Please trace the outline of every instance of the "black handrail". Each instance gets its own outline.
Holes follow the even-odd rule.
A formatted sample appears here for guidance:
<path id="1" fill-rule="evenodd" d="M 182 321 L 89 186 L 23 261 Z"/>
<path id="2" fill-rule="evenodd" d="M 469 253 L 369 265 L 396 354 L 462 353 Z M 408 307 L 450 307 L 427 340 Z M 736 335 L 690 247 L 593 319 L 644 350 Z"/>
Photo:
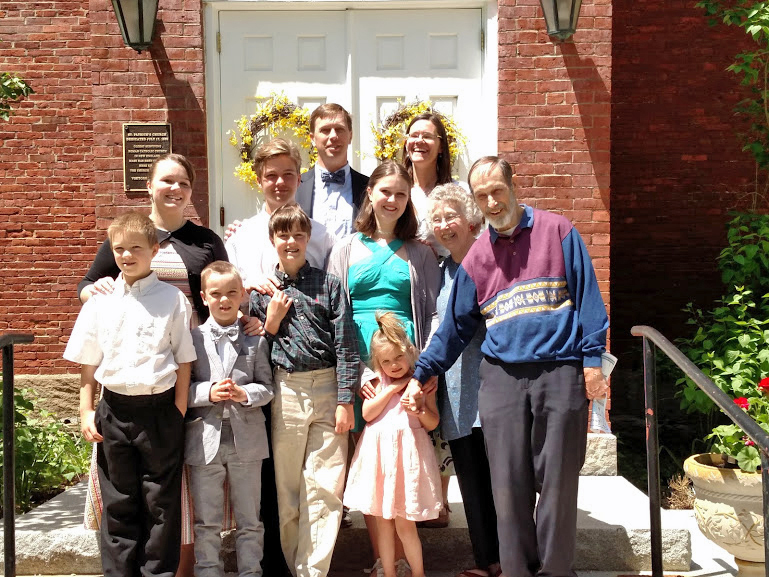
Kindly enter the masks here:
<path id="1" fill-rule="evenodd" d="M 4 577 L 15 577 L 16 571 L 15 536 L 15 466 L 14 443 L 14 391 L 13 348 L 14 344 L 29 343 L 34 341 L 34 335 L 13 333 L 0 335 L 0 348 L 2 348 L 3 392 L 3 508 L 4 542 Z"/>
<path id="2" fill-rule="evenodd" d="M 643 337 L 645 410 L 647 446 L 648 487 L 650 503 L 650 517 L 652 577 L 662 577 L 662 552 L 660 500 L 659 448 L 657 426 L 657 408 L 655 364 L 655 356 L 653 347 L 649 341 L 655 345 L 664 353 L 755 443 L 761 455 L 765 558 L 769 562 L 769 479 L 769 435 L 744 411 L 737 406 L 732 399 L 704 374 L 674 345 L 654 328 L 642 325 L 631 328 L 631 335 Z M 769 577 L 769 563 L 765 563 L 765 576 Z"/>

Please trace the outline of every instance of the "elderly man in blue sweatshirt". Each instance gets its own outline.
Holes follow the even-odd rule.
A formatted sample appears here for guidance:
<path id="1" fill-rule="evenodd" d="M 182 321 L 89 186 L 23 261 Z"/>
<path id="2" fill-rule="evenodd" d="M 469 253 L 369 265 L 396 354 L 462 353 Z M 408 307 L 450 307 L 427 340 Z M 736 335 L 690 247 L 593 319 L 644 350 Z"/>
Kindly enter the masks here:
<path id="1" fill-rule="evenodd" d="M 605 349 L 608 320 L 589 254 L 577 230 L 565 217 L 516 203 L 510 164 L 497 157 L 484 157 L 473 163 L 468 180 L 476 201 L 490 225 L 470 249 L 457 272 L 445 318 L 425 351 L 420 355 L 406 398 L 415 410 L 422 394 L 420 385 L 451 367 L 473 336 L 482 321 L 488 329 L 482 346 L 481 383 L 478 406 L 487 449 L 497 516 L 502 573 L 510 577 L 576 577 L 573 565 L 575 550 L 578 478 L 585 457 L 589 399 L 605 395 L 608 386 L 601 373 L 601 356 Z M 536 493 L 540 498 L 535 513 Z"/>

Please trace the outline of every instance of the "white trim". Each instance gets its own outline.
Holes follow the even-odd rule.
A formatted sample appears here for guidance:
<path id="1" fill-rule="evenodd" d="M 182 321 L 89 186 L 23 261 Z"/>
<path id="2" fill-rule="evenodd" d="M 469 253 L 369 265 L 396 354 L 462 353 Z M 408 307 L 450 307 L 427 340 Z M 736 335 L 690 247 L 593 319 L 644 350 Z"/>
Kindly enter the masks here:
<path id="1" fill-rule="evenodd" d="M 215 153 L 225 145 L 221 140 L 220 100 L 221 96 L 221 70 L 216 45 L 216 33 L 219 29 L 219 13 L 231 10 L 317 10 L 416 9 L 481 8 L 483 21 L 485 40 L 483 79 L 483 97 L 478 109 L 487 111 L 488 121 L 483 123 L 483 141 L 488 151 L 482 154 L 497 154 L 498 144 L 498 6 L 496 0 L 354 0 L 347 1 L 329 0 L 203 0 L 203 25 L 208 167 L 209 197 L 209 222 L 212 229 L 219 232 L 224 230 L 219 224 L 219 208 L 223 202 L 223 185 L 221 177 L 225 168 L 221 166 L 220 155 Z M 352 147 L 359 149 L 359 136 L 355 133 Z M 227 222 L 232 222 L 232 215 L 226 215 Z M 350 37 L 345 40 L 349 48 Z M 354 73 L 348 65 L 349 75 Z M 354 14 L 350 13 L 348 18 L 354 18 Z"/>
<path id="2" fill-rule="evenodd" d="M 219 208 L 223 202 L 223 188 L 221 178 L 222 170 L 220 157 L 215 151 L 220 150 L 223 144 L 220 137 L 220 131 L 216 129 L 220 124 L 220 70 L 218 54 L 216 48 L 216 34 L 218 30 L 218 10 L 210 4 L 204 3 L 203 8 L 204 71 L 207 144 L 208 172 L 208 198 L 209 226 L 212 230 L 220 232 L 222 228 L 219 222 Z M 219 182 L 213 182 L 216 177 Z"/>
<path id="3" fill-rule="evenodd" d="M 498 151 L 499 136 L 498 125 L 499 61 L 498 52 L 498 1 L 488 1 L 483 7 L 484 21 L 485 45 L 484 52 L 483 87 L 483 99 L 482 106 L 489 116 L 489 121 L 485 131 L 484 142 L 488 142 L 492 145 L 488 154 L 496 155 Z"/>

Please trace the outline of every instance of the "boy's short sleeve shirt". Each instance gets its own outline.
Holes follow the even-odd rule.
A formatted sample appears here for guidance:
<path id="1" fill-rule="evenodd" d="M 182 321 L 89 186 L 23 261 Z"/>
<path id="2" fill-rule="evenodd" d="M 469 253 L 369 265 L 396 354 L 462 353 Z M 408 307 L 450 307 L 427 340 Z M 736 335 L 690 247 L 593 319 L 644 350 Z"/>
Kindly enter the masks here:
<path id="1" fill-rule="evenodd" d="M 80 364 L 98 366 L 94 378 L 109 390 L 124 395 L 159 394 L 173 387 L 176 381 L 176 371 L 180 364 L 195 361 L 196 355 L 189 329 L 191 310 L 188 300 L 178 289 L 158 280 L 154 272 L 128 286 L 120 275 L 116 280 L 113 294 L 93 296 L 82 308 L 65 351 L 64 358 Z"/>

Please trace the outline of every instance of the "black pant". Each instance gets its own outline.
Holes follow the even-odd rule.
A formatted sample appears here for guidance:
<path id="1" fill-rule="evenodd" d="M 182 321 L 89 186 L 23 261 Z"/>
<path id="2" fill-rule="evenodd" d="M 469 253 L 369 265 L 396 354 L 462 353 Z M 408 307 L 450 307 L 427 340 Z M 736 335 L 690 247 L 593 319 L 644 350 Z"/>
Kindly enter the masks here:
<path id="1" fill-rule="evenodd" d="M 498 523 L 501 565 L 504 575 L 519 577 L 576 577 L 573 567 L 576 542 L 577 500 L 579 473 L 585 459 L 588 410 L 581 362 L 545 362 L 510 365 L 484 358 L 480 367 L 479 413 L 485 437 Z M 534 513 L 537 491 L 540 495 L 534 520 Z"/>
<path id="2" fill-rule="evenodd" d="M 104 439 L 97 447 L 97 464 L 103 502 L 101 530 L 101 554 L 104 577 L 173 577 L 178 567 L 181 536 L 181 482 L 184 448 L 184 432 L 183 417 L 174 404 L 174 388 L 158 395 L 127 396 L 105 391 L 96 411 L 96 426 Z"/>
<path id="3" fill-rule="evenodd" d="M 485 570 L 491 565 L 499 562 L 499 543 L 497 535 L 497 517 L 493 498 L 489 462 L 487 457 L 483 432 L 481 428 L 475 427 L 470 435 L 449 441 L 448 440 L 461 493 L 476 567 Z"/>
<path id="4" fill-rule="evenodd" d="M 266 423 L 266 427 L 270 449 L 270 457 L 263 460 L 262 470 L 261 516 L 264 527 L 264 553 L 262 563 L 262 568 L 265 576 L 276 577 L 291 577 L 291 573 L 285 560 L 281 546 L 279 529 L 280 527 L 278 511 L 277 496 L 271 440 L 271 404 L 263 406 Z"/>

